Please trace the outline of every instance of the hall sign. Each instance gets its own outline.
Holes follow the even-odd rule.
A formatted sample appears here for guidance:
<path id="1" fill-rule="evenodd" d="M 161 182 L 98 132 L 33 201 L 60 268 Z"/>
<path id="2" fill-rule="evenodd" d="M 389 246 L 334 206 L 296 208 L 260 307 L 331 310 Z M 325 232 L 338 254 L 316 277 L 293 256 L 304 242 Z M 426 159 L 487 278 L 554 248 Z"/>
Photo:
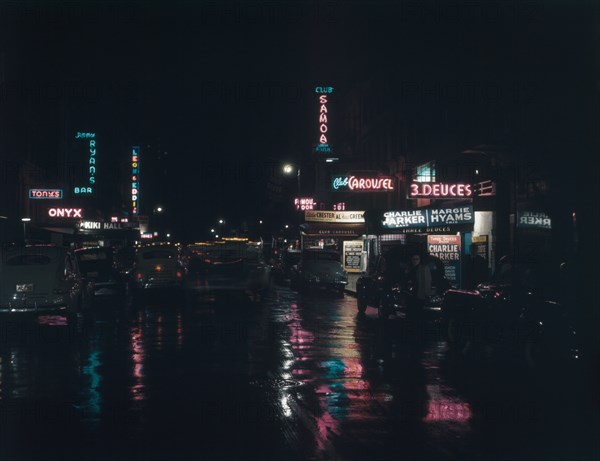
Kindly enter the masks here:
<path id="1" fill-rule="evenodd" d="M 473 190 L 471 184 L 457 183 L 427 183 L 413 182 L 408 189 L 408 198 L 442 199 L 467 198 L 471 198 L 473 195 Z"/>
<path id="2" fill-rule="evenodd" d="M 551 229 L 551 219 L 545 212 L 517 211 L 517 227 L 524 228 Z"/>
<path id="3" fill-rule="evenodd" d="M 336 192 L 343 192 L 347 191 L 358 192 L 389 192 L 394 190 L 394 178 L 390 176 L 371 176 L 349 175 L 337 175 L 331 177 L 331 189 Z"/>
<path id="4" fill-rule="evenodd" d="M 449 231 L 453 227 L 461 225 L 470 225 L 474 223 L 474 214 L 472 205 L 459 207 L 422 209 L 398 211 L 387 211 L 383 215 L 382 227 L 389 229 L 414 229 L 421 230 L 425 229 L 425 232 L 429 232 L 429 228 L 447 227 Z"/>
<path id="5" fill-rule="evenodd" d="M 82 218 L 82 208 L 48 208 L 48 216 L 55 218 Z"/>
<path id="6" fill-rule="evenodd" d="M 364 223 L 364 211 L 318 211 L 313 210 L 309 211 L 305 211 L 305 222 L 318 222 L 341 223 Z"/>
<path id="7" fill-rule="evenodd" d="M 63 199 L 63 189 L 29 189 L 29 199 Z"/>
<path id="8" fill-rule="evenodd" d="M 79 228 L 82 230 L 114 230 L 123 229 L 121 223 L 109 222 L 100 222 L 84 221 L 79 224 Z"/>

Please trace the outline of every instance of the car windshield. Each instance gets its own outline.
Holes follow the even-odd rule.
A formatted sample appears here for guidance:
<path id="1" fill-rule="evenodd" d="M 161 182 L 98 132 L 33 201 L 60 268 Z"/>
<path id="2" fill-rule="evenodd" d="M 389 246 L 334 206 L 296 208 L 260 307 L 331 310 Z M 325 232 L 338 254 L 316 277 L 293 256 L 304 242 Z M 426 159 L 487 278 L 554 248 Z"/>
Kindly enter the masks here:
<path id="1" fill-rule="evenodd" d="M 305 252 L 302 257 L 305 262 L 314 261 L 333 261 L 340 262 L 340 257 L 337 253 L 327 252 Z"/>
<path id="2" fill-rule="evenodd" d="M 154 250 L 150 251 L 147 251 L 142 254 L 142 258 L 145 259 L 172 259 L 176 258 L 176 254 L 172 251 L 168 250 Z"/>
<path id="3" fill-rule="evenodd" d="M 82 262 L 101 261 L 106 261 L 111 259 L 107 253 L 98 251 L 95 251 L 91 252 L 81 252 L 78 254 L 79 260 Z"/>
<path id="4" fill-rule="evenodd" d="M 24 254 L 9 258 L 6 263 L 7 265 L 14 266 L 24 266 L 45 265 L 50 264 L 52 260 L 51 258 L 45 255 L 35 254 Z"/>

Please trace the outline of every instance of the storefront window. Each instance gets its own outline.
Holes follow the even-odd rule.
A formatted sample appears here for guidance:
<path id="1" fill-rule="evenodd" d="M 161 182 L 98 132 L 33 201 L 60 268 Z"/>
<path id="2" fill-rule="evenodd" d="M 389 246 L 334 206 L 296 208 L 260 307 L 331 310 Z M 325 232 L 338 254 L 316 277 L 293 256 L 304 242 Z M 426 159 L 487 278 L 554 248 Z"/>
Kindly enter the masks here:
<path id="1" fill-rule="evenodd" d="M 428 162 L 428 163 L 421 165 L 416 168 L 416 173 L 415 182 L 436 182 L 436 171 L 434 162 Z"/>

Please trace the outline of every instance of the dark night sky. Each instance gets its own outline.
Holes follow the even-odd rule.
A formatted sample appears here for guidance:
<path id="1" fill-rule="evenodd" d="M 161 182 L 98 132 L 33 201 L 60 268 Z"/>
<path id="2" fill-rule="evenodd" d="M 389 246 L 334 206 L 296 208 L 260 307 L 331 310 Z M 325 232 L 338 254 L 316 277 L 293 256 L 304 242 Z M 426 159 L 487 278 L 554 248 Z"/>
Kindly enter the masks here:
<path id="1" fill-rule="evenodd" d="M 54 98 L 43 96 L 45 89 L 58 86 L 69 89 L 64 97 L 91 126 L 110 134 L 116 156 L 120 145 L 159 142 L 162 150 L 169 152 L 170 170 L 179 172 L 164 190 L 176 210 L 200 217 L 222 211 L 259 210 L 262 205 L 235 205 L 242 191 L 261 200 L 265 179 L 247 172 L 260 172 L 273 162 L 308 157 L 313 142 L 311 92 L 315 84 L 328 83 L 342 89 L 385 70 L 400 80 L 533 82 L 559 118 L 571 112 L 566 122 L 576 126 L 588 110 L 576 107 L 593 85 L 595 43 L 592 2 L 548 2 L 544 1 L 470 2 L 359 1 L 349 2 L 224 2 L 220 1 L 114 2 L 1 2 L 4 32 L 0 36 L 16 58 L 18 72 L 8 71 L 8 78 L 24 81 L 28 92 L 40 88 L 42 105 L 52 114 Z M 469 109 L 457 105 L 454 116 L 461 117 Z"/>

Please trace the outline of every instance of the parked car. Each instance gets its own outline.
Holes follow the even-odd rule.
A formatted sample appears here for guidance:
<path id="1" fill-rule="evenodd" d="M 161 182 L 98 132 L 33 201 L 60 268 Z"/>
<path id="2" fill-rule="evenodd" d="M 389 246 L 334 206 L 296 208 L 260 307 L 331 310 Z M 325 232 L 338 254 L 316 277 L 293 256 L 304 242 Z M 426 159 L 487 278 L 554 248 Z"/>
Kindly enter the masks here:
<path id="1" fill-rule="evenodd" d="M 343 295 L 345 289 L 348 282 L 348 275 L 341 264 L 339 252 L 328 250 L 303 250 L 299 263 L 292 268 L 290 287 L 295 290 L 302 291 L 313 287 L 331 289 L 335 290 L 339 295 Z"/>
<path id="2" fill-rule="evenodd" d="M 202 242 L 188 246 L 186 250 L 189 260 L 189 266 L 191 282 L 190 286 L 195 292 L 203 294 L 209 293 L 220 294 L 246 294 L 257 300 L 269 289 L 271 277 L 271 269 L 265 260 L 262 248 L 262 242 L 250 242 L 241 239 L 228 241 L 210 242 Z"/>
<path id="3" fill-rule="evenodd" d="M 75 255 L 82 273 L 89 281 L 93 282 L 95 296 L 124 296 L 126 293 L 126 276 L 120 272 L 119 267 L 117 263 L 115 251 L 112 247 L 88 247 L 75 250 Z"/>
<path id="4" fill-rule="evenodd" d="M 187 269 L 186 264 L 180 256 L 180 251 L 177 246 L 166 244 L 150 245 L 138 248 L 135 259 L 133 273 L 134 280 L 132 284 L 134 299 L 147 291 L 161 289 L 171 289 L 183 292 Z"/>
<path id="5" fill-rule="evenodd" d="M 466 358 L 484 354 L 514 359 L 530 368 L 539 368 L 575 362 L 580 355 L 575 329 L 566 309 L 559 300 L 559 285 L 549 272 L 550 265 L 539 264 L 536 269 L 524 264 L 514 265 L 504 258 L 498 265 L 498 269 L 490 281 L 479 285 L 476 290 L 449 290 L 445 296 L 443 310 L 447 325 L 447 337 L 450 350 Z"/>
<path id="6" fill-rule="evenodd" d="M 301 256 L 301 250 L 282 250 L 278 256 L 273 262 L 273 277 L 276 283 L 281 284 L 285 283 L 291 279 L 293 267 L 299 263 Z"/>
<path id="7" fill-rule="evenodd" d="M 0 313 L 15 315 L 22 313 L 41 314 L 64 314 L 70 322 L 74 320 L 78 313 L 91 307 L 93 296 L 93 285 L 81 273 L 77 259 L 68 249 L 51 245 L 34 245 L 3 248 L 0 263 Z"/>
<path id="8" fill-rule="evenodd" d="M 406 317 L 407 306 L 413 293 L 408 276 L 411 265 L 410 257 L 416 252 L 413 248 L 402 245 L 398 245 L 391 248 L 379 257 L 371 272 L 358 278 L 356 286 L 357 294 L 357 305 L 359 313 L 365 313 L 368 306 L 372 306 L 378 310 L 378 316 L 383 319 L 387 318 L 392 313 L 397 312 Z M 424 316 L 426 320 L 436 320 L 441 318 L 442 295 L 451 287 L 444 274 L 444 264 L 440 259 L 431 255 L 426 254 L 421 257 L 423 263 L 429 268 L 431 275 L 431 293 L 424 306 Z"/>

